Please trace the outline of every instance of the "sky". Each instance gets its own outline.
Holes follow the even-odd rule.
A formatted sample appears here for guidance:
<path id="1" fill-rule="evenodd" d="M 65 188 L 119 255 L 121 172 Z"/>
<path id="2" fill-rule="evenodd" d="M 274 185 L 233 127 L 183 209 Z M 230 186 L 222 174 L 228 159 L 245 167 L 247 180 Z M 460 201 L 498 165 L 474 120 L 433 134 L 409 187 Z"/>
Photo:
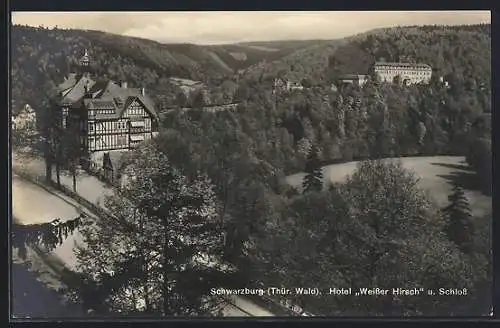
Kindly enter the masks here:
<path id="1" fill-rule="evenodd" d="M 345 37 L 377 28 L 407 25 L 450 25 L 491 23 L 491 15 L 489 11 L 350 11 L 283 11 L 279 12 L 249 11 L 220 11 L 198 12 L 189 12 L 12 12 L 12 24 L 36 26 L 98 30 L 123 35 L 144 38 L 166 43 L 220 44 L 255 41 L 322 39 L 333 39 Z"/>

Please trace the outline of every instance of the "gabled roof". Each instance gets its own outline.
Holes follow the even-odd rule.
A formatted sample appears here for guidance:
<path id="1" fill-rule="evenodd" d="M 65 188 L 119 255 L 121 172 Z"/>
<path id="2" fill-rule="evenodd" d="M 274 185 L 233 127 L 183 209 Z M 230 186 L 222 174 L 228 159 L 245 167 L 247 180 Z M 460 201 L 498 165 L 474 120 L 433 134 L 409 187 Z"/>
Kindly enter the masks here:
<path id="1" fill-rule="evenodd" d="M 83 98 L 86 92 L 86 87 L 90 89 L 97 83 L 88 76 L 84 75 L 78 81 L 71 89 L 68 93 L 66 93 L 61 101 L 62 104 L 72 104 L 78 101 Z"/>
<path id="2" fill-rule="evenodd" d="M 116 171 L 120 169 L 121 164 L 123 163 L 124 157 L 128 152 L 126 151 L 111 151 L 108 153 L 106 153 L 104 158 L 103 159 L 103 164 L 105 167 L 109 167 Z"/>
<path id="3" fill-rule="evenodd" d="M 95 98 L 103 92 L 108 83 L 107 81 L 98 81 L 90 88 L 89 92 L 93 94 L 93 98 Z"/>
<path id="4" fill-rule="evenodd" d="M 97 82 L 91 79 L 88 75 L 84 75 L 76 82 L 76 74 L 71 74 L 68 79 L 57 87 L 63 98 L 61 103 L 67 105 L 72 105 L 71 108 L 79 108 L 82 104 L 89 109 L 115 109 L 115 114 L 103 114 L 102 119 L 111 119 L 120 117 L 126 109 L 134 100 L 138 100 L 153 117 L 157 120 L 159 119 L 154 103 L 150 97 L 142 94 L 142 90 L 137 88 L 123 88 L 110 80 L 105 82 Z M 84 98 L 86 91 L 92 95 L 88 98 Z M 100 114 L 96 113 L 98 119 Z"/>
<path id="5" fill-rule="evenodd" d="M 112 100 L 104 99 L 95 99 L 87 98 L 89 99 L 84 99 L 84 103 L 88 109 L 114 109 L 116 110 L 117 108 L 115 104 Z"/>
<path id="6" fill-rule="evenodd" d="M 123 88 L 111 81 L 110 80 L 101 95 L 102 98 L 111 98 L 115 100 L 121 101 L 122 105 L 117 105 L 119 108 L 119 117 L 123 112 L 133 101 L 133 100 L 138 99 L 150 114 L 154 116 L 158 120 L 158 115 L 155 109 L 154 103 L 150 97 L 146 95 L 142 95 L 142 90 L 138 88 Z"/>
<path id="7" fill-rule="evenodd" d="M 60 84 L 57 87 L 60 92 L 62 92 L 72 87 L 77 83 L 77 79 L 76 78 L 77 74 L 76 73 L 72 73 L 67 77 L 65 77 L 65 80 Z"/>

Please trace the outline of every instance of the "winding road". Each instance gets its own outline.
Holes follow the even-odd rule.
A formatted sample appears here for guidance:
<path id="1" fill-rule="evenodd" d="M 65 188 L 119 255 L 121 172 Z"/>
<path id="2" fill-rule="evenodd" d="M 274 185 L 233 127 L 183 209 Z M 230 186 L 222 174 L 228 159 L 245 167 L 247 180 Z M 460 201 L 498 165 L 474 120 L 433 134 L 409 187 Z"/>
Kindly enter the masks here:
<path id="1" fill-rule="evenodd" d="M 57 280 L 57 274 L 51 267 L 58 265 L 71 269 L 75 269 L 76 261 L 73 251 L 75 244 L 81 243 L 81 236 L 76 232 L 65 240 L 63 244 L 50 253 L 43 257 L 37 252 L 30 250 L 28 256 L 28 264 L 15 260 L 14 268 L 11 276 L 13 299 L 13 315 L 19 317 L 82 316 L 81 309 L 69 308 L 63 304 L 58 294 L 54 289 L 61 286 L 61 282 Z M 31 224 L 49 222 L 58 217 L 63 221 L 75 218 L 79 213 L 84 212 L 90 216 L 95 216 L 90 211 L 58 191 L 49 189 L 30 181 L 24 179 L 18 175 L 12 174 L 12 206 L 14 221 L 21 224 Z M 221 302 L 222 314 L 227 317 L 258 316 L 274 316 L 274 314 L 242 297 L 232 297 Z M 77 190 L 80 195 L 95 204 L 99 203 L 103 196 L 113 192 L 96 178 L 82 172 L 79 177 Z M 34 175 L 44 175 L 44 164 L 41 160 L 19 161 L 19 157 L 13 159 L 13 168 Z M 61 176 L 61 182 L 68 187 L 72 187 L 72 178 L 67 176 Z M 33 300 L 42 300 L 43 306 Z"/>

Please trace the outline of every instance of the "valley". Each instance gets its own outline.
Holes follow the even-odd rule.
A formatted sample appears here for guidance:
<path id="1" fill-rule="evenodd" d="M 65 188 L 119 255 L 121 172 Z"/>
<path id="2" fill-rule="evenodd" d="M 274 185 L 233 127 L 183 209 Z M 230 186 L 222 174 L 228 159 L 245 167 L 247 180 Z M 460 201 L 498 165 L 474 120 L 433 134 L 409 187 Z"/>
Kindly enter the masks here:
<path id="1" fill-rule="evenodd" d="M 45 225 L 24 239 L 29 258 L 24 263 L 18 246 L 14 250 L 15 275 L 28 282 L 17 305 L 18 313 L 60 313 L 56 299 L 69 294 L 62 288 L 79 280 L 68 271 L 79 272 L 86 282 L 74 290 L 77 305 L 65 315 L 117 315 L 194 316 L 215 315 L 212 306 L 224 317 L 253 316 L 425 316 L 489 315 L 492 292 L 492 143 L 491 24 L 399 26 L 379 28 L 340 39 L 277 40 L 204 45 L 185 43 L 165 44 L 156 41 L 90 30 L 13 26 L 11 63 L 13 160 L 12 199 L 14 222 L 30 230 L 59 216 L 63 223 L 85 212 L 92 224 L 79 226 L 72 235 L 57 238 L 55 250 L 43 252 L 43 243 L 55 230 Z M 300 286 L 309 291 L 336 287 L 340 290 L 389 290 L 398 285 L 403 290 L 468 288 L 468 297 L 403 297 L 330 297 L 305 293 L 298 295 L 237 295 L 224 299 L 209 294 L 210 289 L 243 290 L 293 290 Z M 29 301 L 30 295 L 43 289 L 51 310 Z M 90 247 L 81 248 L 79 260 L 74 255 L 74 245 L 84 243 Z M 228 270 L 206 263 L 228 264 Z M 51 183 L 45 183 L 45 175 L 51 173 Z"/>

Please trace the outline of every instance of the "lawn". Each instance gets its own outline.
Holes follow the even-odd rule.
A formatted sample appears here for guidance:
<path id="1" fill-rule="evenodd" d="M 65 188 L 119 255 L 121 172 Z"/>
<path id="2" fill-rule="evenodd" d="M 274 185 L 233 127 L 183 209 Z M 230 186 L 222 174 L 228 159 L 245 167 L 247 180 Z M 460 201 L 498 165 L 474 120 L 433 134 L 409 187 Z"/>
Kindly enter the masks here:
<path id="1" fill-rule="evenodd" d="M 53 194 L 49 193 L 34 183 L 19 178 L 14 175 L 12 179 L 12 214 L 16 219 L 18 224 L 26 224 L 24 225 L 47 223 L 57 218 L 63 221 L 69 220 L 79 216 L 79 212 L 74 206 L 67 203 L 64 199 L 60 198 Z"/>
<path id="2" fill-rule="evenodd" d="M 440 206 L 445 206 L 448 202 L 447 198 L 451 191 L 453 183 L 457 183 L 464 188 L 474 215 L 479 216 L 490 213 L 492 209 L 492 198 L 485 195 L 475 188 L 475 176 L 474 172 L 469 170 L 465 161 L 464 157 L 452 156 L 436 156 L 432 157 L 414 157 L 400 158 L 403 167 L 414 172 L 416 176 L 420 179 L 419 186 L 423 190 L 427 191 L 434 201 Z M 350 162 L 346 163 L 330 165 L 323 167 L 324 182 L 341 182 L 345 180 L 347 176 L 353 173 L 358 162 Z M 300 189 L 304 173 L 299 173 L 287 177 L 287 182 L 291 185 Z"/>

